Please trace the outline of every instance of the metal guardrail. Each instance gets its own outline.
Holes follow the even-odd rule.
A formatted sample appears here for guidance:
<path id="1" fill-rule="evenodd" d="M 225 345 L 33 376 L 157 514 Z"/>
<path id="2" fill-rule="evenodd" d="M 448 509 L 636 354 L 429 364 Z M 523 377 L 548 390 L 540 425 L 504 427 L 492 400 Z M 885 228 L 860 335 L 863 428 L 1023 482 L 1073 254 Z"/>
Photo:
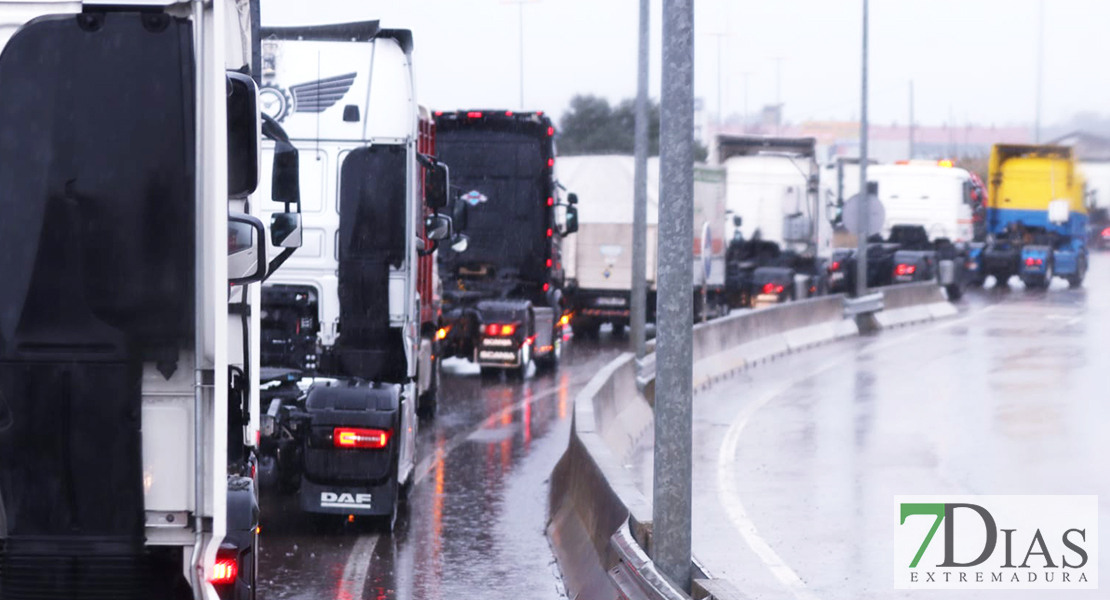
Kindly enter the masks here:
<path id="1" fill-rule="evenodd" d="M 882 292 L 874 293 L 858 298 L 845 298 L 843 315 L 847 318 L 853 318 L 865 314 L 878 312 L 884 309 L 884 297 Z"/>

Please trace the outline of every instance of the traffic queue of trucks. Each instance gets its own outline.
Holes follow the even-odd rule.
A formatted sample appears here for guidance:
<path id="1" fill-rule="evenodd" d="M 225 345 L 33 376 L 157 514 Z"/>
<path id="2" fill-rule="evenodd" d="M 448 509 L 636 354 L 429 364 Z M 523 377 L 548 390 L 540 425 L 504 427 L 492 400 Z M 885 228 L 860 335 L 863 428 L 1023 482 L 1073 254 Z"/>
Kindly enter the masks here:
<path id="1" fill-rule="evenodd" d="M 1087 265 L 1086 232 L 1089 227 L 1081 177 L 1067 147 L 998 145 L 993 152 L 989 189 L 976 174 L 947 160 L 910 160 L 868 166 L 869 193 L 881 204 L 884 216 L 867 242 L 867 287 L 933 280 L 945 288 L 950 300 L 958 300 L 970 286 L 981 286 L 992 275 L 1000 286 L 1017 274 L 1028 288 L 1046 287 L 1054 275 L 1066 278 L 1074 287 L 1080 284 Z M 700 297 L 710 298 L 709 309 L 757 307 L 829 293 L 856 292 L 856 241 L 844 231 L 846 203 L 859 192 L 859 160 L 839 158 L 820 169 L 817 164 L 815 139 L 720 135 L 717 139 L 716 159 L 720 167 L 696 166 L 697 173 L 719 174 L 708 187 L 706 177 L 695 177 L 695 226 L 693 278 Z M 594 334 L 607 321 L 619 332 L 630 319 L 633 162 L 631 155 L 568 156 L 560 159 L 559 181 L 582 197 L 580 234 L 565 250 L 568 307 L 576 333 Z M 654 321 L 658 162 L 649 158 L 647 222 L 647 321 Z M 723 214 L 713 202 L 723 187 L 725 200 Z M 1110 230 L 1110 222 L 1089 235 L 1094 241 Z"/>
<path id="2" fill-rule="evenodd" d="M 592 334 L 601 323 L 627 324 L 630 293 L 632 171 L 630 156 L 556 157 L 554 123 L 540 111 L 470 110 L 431 113 L 417 103 L 413 87 L 412 34 L 367 21 L 315 26 L 264 27 L 259 0 L 134 4 L 75 0 L 1 1 L 4 37 L 0 67 L 0 239 L 0 428 L 0 598 L 255 598 L 257 589 L 260 483 L 296 497 L 302 511 L 337 517 L 371 516 L 391 529 L 415 469 L 418 417 L 435 414 L 442 359 L 457 356 L 477 363 L 483 374 L 527 376 L 532 366 L 558 369 L 570 327 Z M 884 234 L 867 249 L 877 283 L 936 279 L 957 298 L 966 284 L 1018 275 L 1030 286 L 1045 286 L 1058 275 L 1079 286 L 1087 266 L 1087 217 L 1082 181 L 1069 148 L 999 145 L 992 156 L 988 195 L 973 175 L 950 164 L 880 166 L 869 171 L 888 215 Z M 832 250 L 834 205 L 822 201 L 813 140 L 723 136 L 716 166 L 696 165 L 692 275 L 698 317 L 851 288 L 853 251 Z M 648 281 L 653 283 L 659 167 L 649 163 Z"/>

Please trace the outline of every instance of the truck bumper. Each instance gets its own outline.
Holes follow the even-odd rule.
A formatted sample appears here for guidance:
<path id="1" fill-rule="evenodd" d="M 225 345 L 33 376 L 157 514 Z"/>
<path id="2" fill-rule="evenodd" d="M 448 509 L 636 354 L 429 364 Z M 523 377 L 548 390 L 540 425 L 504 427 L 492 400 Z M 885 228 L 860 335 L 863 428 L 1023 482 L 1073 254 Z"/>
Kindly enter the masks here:
<path id="1" fill-rule="evenodd" d="M 483 338 L 475 350 L 474 357 L 474 362 L 483 367 L 514 368 L 521 366 L 522 347 L 516 340 L 503 338 Z M 508 341 L 511 345 L 490 345 L 501 340 Z"/>

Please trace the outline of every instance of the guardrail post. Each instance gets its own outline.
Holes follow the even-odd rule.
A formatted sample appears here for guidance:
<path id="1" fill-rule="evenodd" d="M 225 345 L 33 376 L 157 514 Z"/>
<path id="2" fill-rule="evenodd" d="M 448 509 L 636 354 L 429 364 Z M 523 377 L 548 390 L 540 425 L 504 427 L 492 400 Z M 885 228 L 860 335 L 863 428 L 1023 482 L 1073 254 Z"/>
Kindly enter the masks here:
<path id="1" fill-rule="evenodd" d="M 693 0 L 663 0 L 663 48 L 661 112 L 661 175 L 660 179 L 657 314 L 657 380 L 656 384 L 652 556 L 660 571 L 682 589 L 689 590 L 691 583 L 691 520 L 693 337 L 693 286 L 691 277 L 693 226 Z"/>

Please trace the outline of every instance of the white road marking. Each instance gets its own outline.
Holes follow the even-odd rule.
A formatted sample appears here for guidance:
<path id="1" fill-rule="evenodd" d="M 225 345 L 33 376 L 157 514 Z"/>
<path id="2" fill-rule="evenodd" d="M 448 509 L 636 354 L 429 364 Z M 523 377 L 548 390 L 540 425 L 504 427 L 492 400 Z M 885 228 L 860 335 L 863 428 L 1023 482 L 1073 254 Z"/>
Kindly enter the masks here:
<path id="1" fill-rule="evenodd" d="M 361 600 L 364 594 L 370 563 L 380 537 L 376 535 L 358 536 L 344 566 L 336 596 L 336 600 Z"/>
<path id="2" fill-rule="evenodd" d="M 737 448 L 744 429 L 757 411 L 801 382 L 820 375 L 854 358 L 869 355 L 892 346 L 903 344 L 926 334 L 965 323 L 994 309 L 996 305 L 992 305 L 960 319 L 949 321 L 891 340 L 870 345 L 859 354 L 843 356 L 829 361 L 811 372 L 799 375 L 776 387 L 744 407 L 727 431 L 718 454 L 717 476 L 721 502 L 731 523 L 775 578 L 786 587 L 796 600 L 818 600 L 817 596 L 807 588 L 806 584 L 801 578 L 774 550 L 760 534 L 741 501 L 736 476 Z"/>

